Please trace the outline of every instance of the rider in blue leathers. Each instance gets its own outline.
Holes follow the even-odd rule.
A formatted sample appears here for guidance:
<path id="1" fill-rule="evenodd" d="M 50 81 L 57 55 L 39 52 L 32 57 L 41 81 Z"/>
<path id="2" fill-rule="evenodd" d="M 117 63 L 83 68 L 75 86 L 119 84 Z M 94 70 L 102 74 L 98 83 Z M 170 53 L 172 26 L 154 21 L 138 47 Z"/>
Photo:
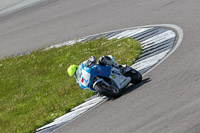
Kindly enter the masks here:
<path id="1" fill-rule="evenodd" d="M 85 88 L 79 83 L 81 83 L 80 80 L 81 74 L 87 74 L 86 72 L 82 70 L 80 66 L 75 65 L 71 65 L 68 69 L 68 73 L 71 77 L 73 75 L 76 79 L 77 82 L 81 88 Z M 122 65 L 117 64 L 114 60 L 114 58 L 110 55 L 106 56 L 104 56 L 100 57 L 98 61 L 97 62 L 100 65 L 105 65 L 103 66 L 107 65 L 110 66 L 117 67 L 117 68 L 121 66 Z M 96 64 L 96 57 L 95 56 L 91 56 L 90 58 L 82 63 L 80 64 L 83 65 L 84 67 L 88 67 L 90 68 Z M 89 75 L 87 76 L 88 75 L 84 76 L 89 78 L 90 77 Z M 90 89 L 90 90 L 95 91 L 95 90 Z M 85 79 L 88 80 L 90 79 Z"/>

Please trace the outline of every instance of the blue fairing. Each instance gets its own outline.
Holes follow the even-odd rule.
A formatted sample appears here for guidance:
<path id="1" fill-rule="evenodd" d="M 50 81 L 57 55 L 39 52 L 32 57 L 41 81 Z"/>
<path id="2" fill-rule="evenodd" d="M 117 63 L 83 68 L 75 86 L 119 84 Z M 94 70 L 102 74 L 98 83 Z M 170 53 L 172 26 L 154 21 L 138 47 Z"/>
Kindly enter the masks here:
<path id="1" fill-rule="evenodd" d="M 92 67 L 92 69 L 91 74 L 95 76 L 108 77 L 110 76 L 111 68 L 113 67 L 109 66 L 104 66 L 96 65 Z"/>
<path id="2" fill-rule="evenodd" d="M 89 89 L 93 91 L 96 91 L 93 88 L 93 81 L 97 76 L 100 77 L 107 77 L 107 79 L 110 75 L 112 66 L 111 68 L 111 66 L 101 66 L 97 64 L 95 65 L 91 68 L 89 67 L 85 67 L 84 64 L 81 64 L 78 69 L 76 73 L 77 75 L 77 82 L 82 89 Z"/>

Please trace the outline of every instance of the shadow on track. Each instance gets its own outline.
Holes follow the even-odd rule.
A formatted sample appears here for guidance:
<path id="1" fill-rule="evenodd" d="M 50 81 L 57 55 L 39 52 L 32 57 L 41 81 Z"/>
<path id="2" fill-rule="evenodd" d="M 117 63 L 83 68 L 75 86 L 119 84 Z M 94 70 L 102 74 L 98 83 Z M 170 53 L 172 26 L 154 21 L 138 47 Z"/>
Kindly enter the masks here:
<path id="1" fill-rule="evenodd" d="M 130 85 L 126 88 L 122 90 L 122 96 L 133 91 L 137 89 L 143 85 L 151 81 L 151 79 L 149 78 L 145 78 L 147 79 L 143 79 L 142 82 L 141 82 L 138 84 L 132 84 Z"/>
<path id="2" fill-rule="evenodd" d="M 121 92 L 121 96 L 120 96 L 117 98 L 109 98 L 109 100 L 114 100 L 120 98 L 120 97 L 125 95 L 137 89 L 143 85 L 151 81 L 151 79 L 149 78 L 145 78 L 147 79 L 143 79 L 142 82 L 141 82 L 138 84 L 132 84 L 130 85 L 126 88 L 120 91 L 123 91 Z"/>

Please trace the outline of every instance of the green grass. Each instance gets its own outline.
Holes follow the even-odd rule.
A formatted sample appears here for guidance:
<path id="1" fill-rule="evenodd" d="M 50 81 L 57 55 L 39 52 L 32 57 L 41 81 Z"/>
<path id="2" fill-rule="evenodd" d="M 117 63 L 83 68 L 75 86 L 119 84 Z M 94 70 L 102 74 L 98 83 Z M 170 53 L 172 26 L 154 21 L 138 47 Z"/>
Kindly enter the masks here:
<path id="1" fill-rule="evenodd" d="M 42 50 L 35 51 L 28 55 L 14 57 L 10 57 L 0 60 L 0 133 L 13 133 L 34 132 L 34 130 L 51 122 L 56 118 L 68 112 L 76 106 L 84 102 L 84 100 L 95 94 L 88 90 L 82 90 L 76 83 L 75 79 L 67 75 L 67 68 L 72 64 L 79 64 L 94 54 L 97 58 L 104 55 L 113 55 L 117 63 L 131 65 L 137 57 L 141 54 L 142 50 L 140 43 L 131 38 L 108 40 L 104 38 L 95 40 L 86 42 L 77 43 L 72 46 L 64 46 L 60 48 L 54 48 L 46 51 Z"/>

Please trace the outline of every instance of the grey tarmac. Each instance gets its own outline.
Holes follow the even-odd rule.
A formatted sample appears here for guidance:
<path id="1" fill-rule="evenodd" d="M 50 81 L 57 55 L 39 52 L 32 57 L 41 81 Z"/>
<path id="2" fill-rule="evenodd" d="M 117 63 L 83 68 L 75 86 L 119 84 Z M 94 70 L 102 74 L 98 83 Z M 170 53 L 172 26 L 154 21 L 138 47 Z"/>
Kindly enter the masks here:
<path id="1" fill-rule="evenodd" d="M 200 47 L 200 41 L 199 37 L 200 31 L 200 1 L 196 0 L 118 0 L 66 0 L 49 0 L 25 9 L 0 17 L 0 53 L 1 57 L 17 54 L 51 45 L 60 42 L 98 33 L 125 28 L 154 24 L 174 24 L 179 26 L 183 29 L 184 35 L 183 41 L 177 50 L 151 72 L 145 75 L 144 79 L 150 79 L 150 82 L 145 82 L 137 86 L 131 86 L 128 93 L 117 99 L 108 101 L 95 108 L 79 118 L 57 130 L 54 132 L 62 133 L 66 132 L 71 133 L 108 133 L 128 133 L 130 132 L 139 133 L 199 133 L 200 131 L 200 78 L 200 63 L 199 59 Z"/>

